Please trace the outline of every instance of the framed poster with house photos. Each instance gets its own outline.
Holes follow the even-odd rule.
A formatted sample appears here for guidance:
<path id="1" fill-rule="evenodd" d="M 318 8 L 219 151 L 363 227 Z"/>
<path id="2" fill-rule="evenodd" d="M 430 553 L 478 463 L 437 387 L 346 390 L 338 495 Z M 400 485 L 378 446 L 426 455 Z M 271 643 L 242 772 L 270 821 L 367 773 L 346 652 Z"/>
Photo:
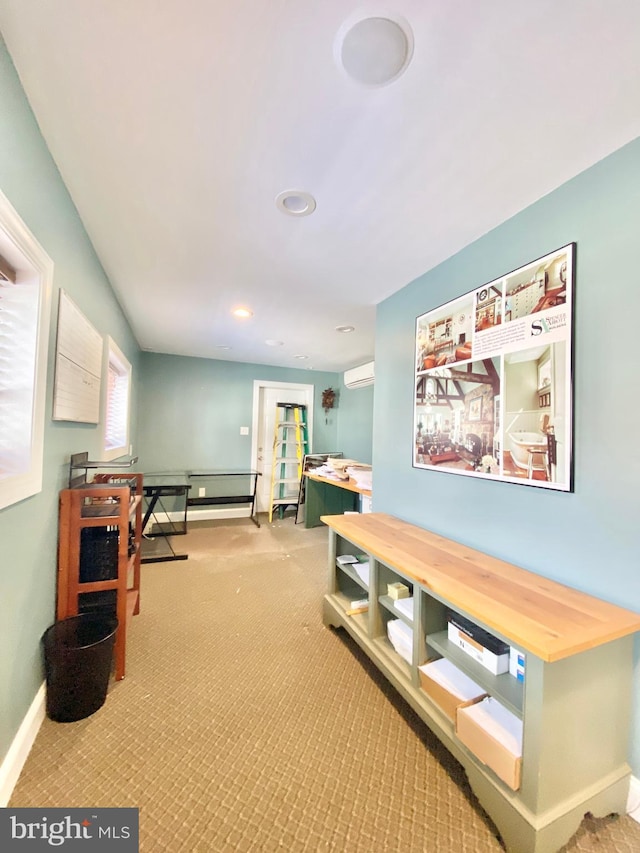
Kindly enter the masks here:
<path id="1" fill-rule="evenodd" d="M 413 467 L 572 492 L 572 352 L 575 243 L 571 243 L 473 290 L 416 318 Z"/>

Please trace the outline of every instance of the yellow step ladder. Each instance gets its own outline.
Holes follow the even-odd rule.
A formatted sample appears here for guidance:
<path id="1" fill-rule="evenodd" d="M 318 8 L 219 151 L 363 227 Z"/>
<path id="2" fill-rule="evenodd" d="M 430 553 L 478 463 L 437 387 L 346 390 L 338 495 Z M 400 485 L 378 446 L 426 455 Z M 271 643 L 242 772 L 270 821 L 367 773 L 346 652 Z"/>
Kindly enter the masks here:
<path id="1" fill-rule="evenodd" d="M 281 519 L 287 506 L 298 506 L 300 487 L 303 470 L 303 460 L 308 451 L 307 413 L 305 405 L 289 403 L 277 403 L 273 447 L 273 462 L 271 476 L 269 515 L 270 523 L 277 508 Z"/>

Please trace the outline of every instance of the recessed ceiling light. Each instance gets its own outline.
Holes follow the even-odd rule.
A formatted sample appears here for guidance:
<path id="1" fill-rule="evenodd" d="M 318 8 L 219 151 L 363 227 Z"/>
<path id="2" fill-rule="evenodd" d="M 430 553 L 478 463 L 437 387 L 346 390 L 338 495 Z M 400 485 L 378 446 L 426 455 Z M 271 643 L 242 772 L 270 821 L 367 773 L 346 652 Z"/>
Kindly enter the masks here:
<path id="1" fill-rule="evenodd" d="M 215 348 L 222 350 L 227 350 L 231 349 L 231 347 L 227 345 L 222 345 L 218 344 L 220 345 L 215 345 Z"/>
<path id="2" fill-rule="evenodd" d="M 349 333 L 354 331 L 356 327 L 349 325 L 344 325 L 342 326 L 338 326 L 334 329 L 338 332 L 343 333 Z"/>
<path id="3" fill-rule="evenodd" d="M 413 35 L 410 27 L 404 19 L 392 19 L 388 17 L 377 16 L 363 17 L 361 13 L 356 20 L 351 16 L 340 29 L 334 44 L 334 56 L 337 62 L 353 80 L 363 85 L 371 87 L 383 86 L 397 79 L 406 69 L 412 57 L 413 51 Z"/>
<path id="4" fill-rule="evenodd" d="M 277 347 L 285 345 L 283 341 L 271 339 L 267 339 L 265 342 L 266 345 L 273 347 Z"/>
<path id="5" fill-rule="evenodd" d="M 253 316 L 253 312 L 245 307 L 238 307 L 232 311 L 234 316 L 241 318 L 247 318 Z"/>
<path id="6" fill-rule="evenodd" d="M 295 359 L 304 360 L 308 359 L 308 355 L 298 354 L 293 356 Z"/>
<path id="7" fill-rule="evenodd" d="M 291 216 L 305 216 L 313 213 L 316 208 L 316 201 L 309 193 L 298 190 L 288 190 L 279 194 L 276 198 L 276 206 L 284 213 Z"/>

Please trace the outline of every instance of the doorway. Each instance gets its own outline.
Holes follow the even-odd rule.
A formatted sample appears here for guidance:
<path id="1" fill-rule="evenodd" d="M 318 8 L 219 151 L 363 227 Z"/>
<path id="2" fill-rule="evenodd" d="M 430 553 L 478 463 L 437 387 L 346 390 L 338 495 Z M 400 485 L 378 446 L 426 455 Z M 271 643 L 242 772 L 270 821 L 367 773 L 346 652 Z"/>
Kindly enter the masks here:
<path id="1" fill-rule="evenodd" d="M 312 437 L 314 385 L 256 380 L 254 385 L 251 464 L 251 468 L 259 472 L 257 487 L 257 512 L 268 512 L 271 499 L 270 491 L 273 462 L 273 445 L 275 433 L 276 411 L 278 403 L 291 403 L 306 406 L 308 445 L 310 453 L 312 448 Z"/>

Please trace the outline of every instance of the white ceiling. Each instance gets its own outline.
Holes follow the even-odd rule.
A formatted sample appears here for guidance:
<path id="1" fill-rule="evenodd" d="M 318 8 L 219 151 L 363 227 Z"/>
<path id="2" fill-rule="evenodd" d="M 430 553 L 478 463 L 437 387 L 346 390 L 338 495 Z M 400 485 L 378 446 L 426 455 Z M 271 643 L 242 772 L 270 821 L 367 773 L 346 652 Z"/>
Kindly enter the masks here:
<path id="1" fill-rule="evenodd" d="M 374 358 L 375 304 L 607 154 L 640 135 L 640 1 L 538 0 L 529 3 L 510 0 L 388 0 L 384 3 L 327 0 L 0 0 L 0 26 L 42 132 L 143 350 L 325 370 L 342 370 Z M 414 36 L 413 59 L 405 73 L 386 87 L 365 87 L 350 79 L 334 58 L 336 37 L 349 21 L 366 15 L 406 19 Z M 275 197 L 287 188 L 309 191 L 318 205 L 311 216 L 290 218 L 276 208 Z M 231 317 L 230 310 L 242 302 L 255 314 L 242 322 Z M 338 325 L 356 326 L 350 335 L 335 332 Z"/>

